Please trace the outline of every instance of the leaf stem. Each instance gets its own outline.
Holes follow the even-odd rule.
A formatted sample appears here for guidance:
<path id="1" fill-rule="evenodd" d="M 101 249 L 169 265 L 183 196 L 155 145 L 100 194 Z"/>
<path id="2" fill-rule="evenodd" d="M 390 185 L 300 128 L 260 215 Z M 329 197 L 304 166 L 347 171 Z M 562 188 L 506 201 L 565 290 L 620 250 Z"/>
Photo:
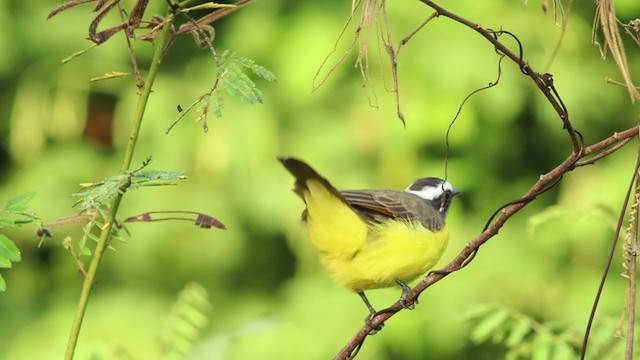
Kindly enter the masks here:
<path id="1" fill-rule="evenodd" d="M 107 215 L 106 223 L 103 227 L 86 276 L 84 280 L 70 334 L 66 351 L 65 359 L 69 360 L 73 359 L 79 335 L 80 330 L 96 274 L 103 255 L 107 247 L 110 237 L 111 229 L 115 219 L 123 194 L 118 194 L 111 205 Z M 155 51 L 149 70 L 146 81 L 142 89 L 134 115 L 132 128 L 122 163 L 121 172 L 125 172 L 130 168 L 144 113 L 158 69 L 164 55 L 165 45 L 169 37 L 172 20 L 171 13 L 169 8 L 166 22 L 162 30 L 156 38 Z"/>

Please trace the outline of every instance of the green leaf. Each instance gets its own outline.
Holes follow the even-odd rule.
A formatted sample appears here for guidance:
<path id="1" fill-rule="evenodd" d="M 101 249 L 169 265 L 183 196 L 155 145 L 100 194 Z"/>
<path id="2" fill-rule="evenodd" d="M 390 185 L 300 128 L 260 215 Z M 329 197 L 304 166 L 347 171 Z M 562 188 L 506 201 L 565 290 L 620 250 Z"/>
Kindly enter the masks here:
<path id="1" fill-rule="evenodd" d="M 532 352 L 531 360 L 546 360 L 551 359 L 551 350 L 552 346 L 551 341 L 552 340 L 549 334 L 545 333 L 538 333 L 535 338 L 533 342 L 536 349 Z"/>
<path id="2" fill-rule="evenodd" d="M 509 317 L 509 313 L 506 309 L 502 309 L 497 311 L 490 315 L 484 318 L 473 330 L 471 334 L 471 338 L 474 342 L 479 343 L 486 341 Z"/>
<path id="3" fill-rule="evenodd" d="M 134 176 L 132 180 L 139 183 L 150 181 L 167 181 L 167 182 L 186 179 L 185 173 L 181 171 L 165 171 L 149 170 L 137 172 Z"/>
<path id="4" fill-rule="evenodd" d="M 124 191 L 136 189 L 142 186 L 170 185 L 175 180 L 181 180 L 186 178 L 183 172 L 150 170 L 138 171 L 133 170 L 126 173 L 112 176 L 102 181 L 90 185 L 79 192 L 71 195 L 80 198 L 79 205 L 82 210 L 94 210 L 109 206 L 111 202 L 116 196 Z"/>
<path id="5" fill-rule="evenodd" d="M 33 219 L 21 218 L 22 219 L 17 219 L 14 221 L 14 225 L 19 226 L 30 223 L 34 221 Z"/>
<path id="6" fill-rule="evenodd" d="M 87 237 L 92 240 L 96 242 L 100 241 L 99 240 L 99 237 L 96 235 L 89 233 L 85 235 L 87 236 Z"/>
<path id="7" fill-rule="evenodd" d="M 10 260 L 5 257 L 0 255 L 0 268 L 10 268 L 12 267 L 12 263 Z"/>
<path id="8" fill-rule="evenodd" d="M 256 86 L 254 82 L 243 72 L 243 67 L 250 69 L 256 75 L 268 81 L 275 81 L 276 78 L 274 74 L 262 66 L 256 64 L 253 60 L 243 57 L 238 57 L 227 49 L 218 59 L 218 87 L 231 95 L 240 94 L 242 101 L 249 104 L 263 103 L 263 94 Z"/>
<path id="9" fill-rule="evenodd" d="M 27 209 L 28 202 L 35 196 L 35 192 L 26 192 L 10 200 L 5 204 L 4 209 L 5 211 L 10 212 L 23 211 Z"/>
<path id="10" fill-rule="evenodd" d="M 264 67 L 259 65 L 252 65 L 250 68 L 255 74 L 268 81 L 272 82 L 277 81 L 276 75 Z"/>
<path id="11" fill-rule="evenodd" d="M 211 108 L 211 109 L 216 117 L 221 118 L 222 116 L 222 109 L 224 105 L 223 100 L 219 95 L 220 94 L 216 91 L 212 93 L 210 102 Z"/>
<path id="12" fill-rule="evenodd" d="M 6 283 L 4 279 L 0 273 L 0 292 L 2 292 L 6 291 Z"/>
<path id="13" fill-rule="evenodd" d="M 4 227 L 14 226 L 14 222 L 12 219 L 6 218 L 0 218 L 0 229 Z"/>
<path id="14" fill-rule="evenodd" d="M 0 256 L 2 256 L 13 262 L 17 262 L 21 261 L 21 257 L 20 252 L 16 245 L 9 238 L 2 234 L 0 234 Z"/>
<path id="15" fill-rule="evenodd" d="M 240 94 L 242 101 L 249 104 L 262 103 L 263 99 L 262 94 L 256 87 L 255 83 L 246 75 L 242 71 L 238 66 L 222 67 L 221 80 L 219 84 L 219 88 L 231 95 Z"/>
<path id="16" fill-rule="evenodd" d="M 205 312 L 210 305 L 207 292 L 201 285 L 194 283 L 189 283 L 180 293 L 177 301 L 174 305 L 161 336 L 161 342 L 164 348 L 169 349 L 168 353 L 184 354 L 196 341 L 202 330 L 208 322 Z"/>
<path id="17" fill-rule="evenodd" d="M 520 344 L 524 338 L 529 332 L 531 328 L 532 323 L 530 319 L 522 319 L 512 328 L 510 333 L 504 344 L 509 347 L 513 347 Z"/>

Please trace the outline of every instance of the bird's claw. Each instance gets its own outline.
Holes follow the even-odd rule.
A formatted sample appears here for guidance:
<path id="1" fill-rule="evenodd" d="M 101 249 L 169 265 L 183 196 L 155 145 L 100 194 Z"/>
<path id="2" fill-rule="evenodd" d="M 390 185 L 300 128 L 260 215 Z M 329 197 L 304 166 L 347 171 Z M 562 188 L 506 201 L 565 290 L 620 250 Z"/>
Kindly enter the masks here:
<path id="1" fill-rule="evenodd" d="M 412 301 L 408 301 L 406 298 L 406 294 L 407 293 L 403 292 L 400 298 L 399 302 L 402 307 L 406 309 L 411 310 L 415 309 L 415 305 L 419 303 L 417 297 L 416 299 Z"/>
<path id="2" fill-rule="evenodd" d="M 384 323 L 381 323 L 376 326 L 373 326 L 372 321 L 378 313 L 376 312 L 372 312 L 366 317 L 365 318 L 365 324 L 370 327 L 372 328 L 371 332 L 368 334 L 373 335 L 383 329 Z"/>
<path id="3" fill-rule="evenodd" d="M 396 279 L 396 283 L 401 286 L 402 290 L 402 293 L 399 302 L 403 308 L 411 310 L 415 309 L 415 305 L 419 303 L 417 298 L 411 301 L 407 301 L 407 295 L 410 290 L 411 292 L 411 288 L 405 283 L 398 279 Z"/>

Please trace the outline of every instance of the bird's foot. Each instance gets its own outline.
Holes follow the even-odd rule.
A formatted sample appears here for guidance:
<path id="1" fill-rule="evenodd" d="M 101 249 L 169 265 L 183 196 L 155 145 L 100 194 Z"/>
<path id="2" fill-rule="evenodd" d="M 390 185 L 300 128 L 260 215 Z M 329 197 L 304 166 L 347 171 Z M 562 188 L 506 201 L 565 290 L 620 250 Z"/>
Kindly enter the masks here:
<path id="1" fill-rule="evenodd" d="M 403 308 L 411 310 L 415 309 L 415 305 L 419 303 L 417 298 L 411 301 L 407 301 L 407 295 L 408 293 L 411 289 L 407 284 L 398 279 L 396 281 L 398 285 L 402 286 L 402 293 L 399 302 Z"/>
<path id="2" fill-rule="evenodd" d="M 415 309 L 415 305 L 418 304 L 418 300 L 417 299 L 412 301 L 407 301 L 404 294 L 403 294 L 400 299 L 399 301 L 402 307 L 406 309 L 411 310 Z"/>
<path id="3" fill-rule="evenodd" d="M 373 329 L 372 330 L 369 334 L 371 335 L 375 334 L 379 331 L 381 330 L 384 325 L 384 323 L 380 323 L 380 324 L 374 327 L 372 324 L 372 320 L 376 317 L 375 316 L 379 314 L 373 307 L 365 295 L 363 291 L 359 291 L 358 294 L 362 299 L 365 303 L 369 311 L 369 315 L 365 318 L 365 324 Z"/>
<path id="4" fill-rule="evenodd" d="M 372 328 L 371 332 L 368 334 L 373 335 L 383 329 L 384 323 L 381 323 L 376 326 L 373 326 L 372 321 L 378 313 L 375 311 L 371 311 L 369 315 L 365 318 L 365 324 L 370 327 Z"/>

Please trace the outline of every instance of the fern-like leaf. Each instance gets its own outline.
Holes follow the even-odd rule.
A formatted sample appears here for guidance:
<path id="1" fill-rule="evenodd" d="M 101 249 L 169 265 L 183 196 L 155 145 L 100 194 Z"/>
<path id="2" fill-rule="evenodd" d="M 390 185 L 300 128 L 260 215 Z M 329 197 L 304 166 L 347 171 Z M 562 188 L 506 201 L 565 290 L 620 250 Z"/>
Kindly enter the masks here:
<path id="1" fill-rule="evenodd" d="M 24 225 L 35 221 L 42 228 L 42 221 L 35 213 L 28 211 L 28 204 L 35 194 L 34 192 L 29 192 L 17 196 L 6 203 L 0 210 L 0 230 L 6 227 L 18 228 Z M 21 255 L 20 251 L 14 242 L 6 235 L 0 233 L 0 268 L 11 268 L 13 262 L 21 262 Z M 6 282 L 0 273 L 0 292 L 6 291 Z"/>
<path id="2" fill-rule="evenodd" d="M 276 77 L 273 73 L 262 66 L 258 65 L 252 60 L 245 57 L 238 57 L 227 49 L 218 57 L 218 88 L 230 95 L 240 94 L 242 101 L 248 104 L 263 103 L 263 95 L 254 82 L 248 75 L 246 75 L 243 69 L 247 68 L 256 75 L 270 82 L 276 81 Z"/>
<path id="3" fill-rule="evenodd" d="M 163 330 L 161 337 L 161 349 L 165 358 L 173 358 L 180 357 L 186 353 L 192 346 L 199 336 L 202 330 L 208 323 L 208 319 L 205 313 L 210 307 L 208 294 L 205 288 L 196 283 L 188 283 L 180 293 Z"/>
<path id="4" fill-rule="evenodd" d="M 137 189 L 144 186 L 152 186 L 173 185 L 178 180 L 187 179 L 183 172 L 155 171 L 157 170 L 139 171 L 134 170 L 123 174 L 114 175 L 97 183 L 85 185 L 83 190 L 72 195 L 81 199 L 77 202 L 81 210 L 92 210 L 106 208 L 117 195 L 122 193 L 129 189 Z"/>

